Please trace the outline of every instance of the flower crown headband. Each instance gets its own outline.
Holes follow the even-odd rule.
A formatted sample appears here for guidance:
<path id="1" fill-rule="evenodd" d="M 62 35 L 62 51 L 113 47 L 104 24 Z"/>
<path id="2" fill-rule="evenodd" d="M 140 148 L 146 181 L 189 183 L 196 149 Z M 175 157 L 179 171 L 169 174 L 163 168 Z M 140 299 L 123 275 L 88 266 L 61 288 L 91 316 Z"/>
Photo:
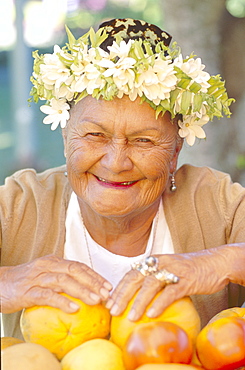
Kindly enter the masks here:
<path id="1" fill-rule="evenodd" d="M 47 114 L 42 123 L 51 124 L 51 129 L 55 130 L 59 124 L 64 128 L 69 117 L 70 103 L 79 101 L 89 95 L 97 99 L 111 100 L 115 97 L 120 98 L 126 94 L 132 102 L 139 96 L 142 102 L 146 100 L 156 112 L 156 117 L 169 111 L 173 119 L 178 114 L 182 118 L 178 121 L 180 137 L 185 138 L 190 147 L 194 144 L 196 138 L 205 138 L 206 136 L 202 126 L 215 117 L 222 117 L 223 113 L 229 117 L 231 113 L 229 107 L 234 99 L 229 99 L 226 91 L 225 84 L 221 79 L 220 75 L 211 76 L 206 72 L 200 58 L 195 59 L 193 54 L 183 59 L 179 48 L 175 42 L 170 46 L 171 36 L 157 27 L 148 23 L 131 19 L 114 19 L 101 25 L 96 33 L 92 27 L 85 35 L 76 40 L 67 27 L 68 43 L 62 49 L 55 44 L 53 54 L 38 55 L 38 51 L 33 52 L 34 62 L 34 69 L 31 81 L 33 85 L 30 95 L 32 96 L 30 101 L 46 100 L 47 104 L 40 107 L 41 112 Z"/>

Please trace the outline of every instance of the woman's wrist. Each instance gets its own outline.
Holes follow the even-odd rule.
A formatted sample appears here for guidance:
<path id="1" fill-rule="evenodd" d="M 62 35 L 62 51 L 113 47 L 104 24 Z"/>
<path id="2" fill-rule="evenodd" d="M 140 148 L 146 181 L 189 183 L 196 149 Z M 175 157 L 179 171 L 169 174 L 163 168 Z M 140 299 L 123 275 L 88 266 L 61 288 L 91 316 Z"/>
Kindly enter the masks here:
<path id="1" fill-rule="evenodd" d="M 225 263 L 223 267 L 225 273 L 230 282 L 241 285 L 245 286 L 245 243 L 236 243 L 232 244 L 228 244 L 217 248 L 218 253 L 222 254 L 223 255 L 221 256 L 225 258 Z"/>

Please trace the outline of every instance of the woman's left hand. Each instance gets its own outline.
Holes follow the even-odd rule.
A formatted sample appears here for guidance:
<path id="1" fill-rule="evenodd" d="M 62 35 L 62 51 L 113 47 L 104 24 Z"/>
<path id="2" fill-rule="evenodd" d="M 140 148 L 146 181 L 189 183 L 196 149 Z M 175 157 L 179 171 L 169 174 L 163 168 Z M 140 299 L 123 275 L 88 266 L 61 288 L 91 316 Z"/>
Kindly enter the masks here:
<path id="1" fill-rule="evenodd" d="M 233 244 L 194 253 L 155 255 L 158 259 L 158 270 L 165 269 L 180 278 L 177 284 L 170 284 L 162 288 L 162 283 L 153 275 L 143 276 L 140 271 L 132 269 L 125 276 L 118 285 L 107 303 L 112 315 L 120 315 L 126 308 L 129 302 L 139 289 L 139 292 L 136 298 L 128 316 L 130 320 L 135 321 L 139 319 L 145 312 L 147 307 L 158 292 L 162 290 L 161 293 L 146 313 L 150 317 L 157 317 L 163 312 L 165 308 L 178 299 L 195 294 L 210 294 L 218 292 L 222 289 L 231 281 L 245 286 L 242 276 L 244 276 L 244 271 L 245 245 Z M 233 275 L 236 268 L 236 276 Z M 239 264 L 241 267 L 239 271 Z"/>

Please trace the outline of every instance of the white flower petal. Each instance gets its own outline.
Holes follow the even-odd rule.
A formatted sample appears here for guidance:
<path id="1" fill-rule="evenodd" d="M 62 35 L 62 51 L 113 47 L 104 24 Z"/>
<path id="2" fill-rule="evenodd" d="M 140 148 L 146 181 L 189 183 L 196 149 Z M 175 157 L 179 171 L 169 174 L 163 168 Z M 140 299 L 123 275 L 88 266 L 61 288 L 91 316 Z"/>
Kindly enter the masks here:
<path id="1" fill-rule="evenodd" d="M 58 119 L 54 121 L 51 126 L 51 130 L 54 131 L 59 125 L 60 121 Z"/>
<path id="2" fill-rule="evenodd" d="M 46 124 L 51 124 L 54 120 L 54 115 L 50 115 L 46 116 L 43 120 L 43 123 Z"/>
<path id="3" fill-rule="evenodd" d="M 40 109 L 43 113 L 48 114 L 52 114 L 54 113 L 54 109 L 51 107 L 47 105 L 43 105 L 39 107 L 41 108 Z"/>
<path id="4" fill-rule="evenodd" d="M 206 135 L 204 131 L 201 126 L 197 125 L 193 125 L 192 127 L 191 125 L 191 128 L 193 131 L 196 137 L 202 139 L 206 138 Z"/>

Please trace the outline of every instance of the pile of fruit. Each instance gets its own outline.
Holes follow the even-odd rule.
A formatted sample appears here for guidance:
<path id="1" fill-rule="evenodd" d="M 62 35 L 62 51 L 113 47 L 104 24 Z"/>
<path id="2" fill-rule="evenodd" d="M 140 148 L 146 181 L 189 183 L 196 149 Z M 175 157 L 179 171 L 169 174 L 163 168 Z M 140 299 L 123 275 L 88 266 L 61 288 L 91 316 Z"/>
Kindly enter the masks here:
<path id="1" fill-rule="evenodd" d="M 77 299 L 69 297 L 81 307 L 76 313 L 68 314 L 58 309 L 46 306 L 37 306 L 23 310 L 21 321 L 21 328 L 24 341 L 13 338 L 5 337 L 1 338 L 2 370 L 128 370 L 192 370 L 196 369 L 215 370 L 245 370 L 245 308 L 236 307 L 222 311 L 213 317 L 204 328 L 200 331 L 200 318 L 190 298 L 186 297 L 175 302 L 166 309 L 158 318 L 151 319 L 144 315 L 138 322 L 130 322 L 127 317 L 134 297 L 123 314 L 116 317 L 111 317 L 108 310 L 101 304 L 89 306 Z"/>

